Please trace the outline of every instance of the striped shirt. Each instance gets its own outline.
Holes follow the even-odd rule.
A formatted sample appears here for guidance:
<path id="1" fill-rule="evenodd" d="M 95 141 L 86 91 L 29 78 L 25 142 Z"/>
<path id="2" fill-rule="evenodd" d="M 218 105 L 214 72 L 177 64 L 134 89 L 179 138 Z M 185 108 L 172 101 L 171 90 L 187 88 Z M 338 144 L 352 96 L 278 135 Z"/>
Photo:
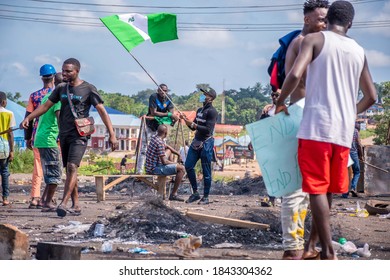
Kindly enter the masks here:
<path id="1" fill-rule="evenodd" d="M 154 169 L 160 161 L 160 157 L 165 155 L 165 144 L 163 140 L 156 134 L 151 137 L 151 139 L 147 149 L 146 158 L 146 165 L 145 163 L 146 168 L 146 172 L 150 174 L 152 173 Z"/>

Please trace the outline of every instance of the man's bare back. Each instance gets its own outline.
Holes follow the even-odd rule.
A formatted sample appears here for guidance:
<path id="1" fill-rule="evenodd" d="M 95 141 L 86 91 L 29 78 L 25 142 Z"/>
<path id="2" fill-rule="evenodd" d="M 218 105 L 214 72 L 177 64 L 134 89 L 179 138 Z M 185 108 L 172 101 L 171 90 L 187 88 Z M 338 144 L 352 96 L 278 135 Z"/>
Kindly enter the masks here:
<path id="1" fill-rule="evenodd" d="M 295 38 L 291 43 L 288 49 L 286 54 L 285 67 L 285 72 L 288 73 L 291 69 L 294 64 L 296 57 L 298 56 L 301 43 L 304 38 L 304 34 L 301 34 Z M 292 93 L 290 97 L 290 104 L 295 103 L 299 100 L 305 97 L 305 86 L 306 72 L 305 72 L 296 89 Z"/>

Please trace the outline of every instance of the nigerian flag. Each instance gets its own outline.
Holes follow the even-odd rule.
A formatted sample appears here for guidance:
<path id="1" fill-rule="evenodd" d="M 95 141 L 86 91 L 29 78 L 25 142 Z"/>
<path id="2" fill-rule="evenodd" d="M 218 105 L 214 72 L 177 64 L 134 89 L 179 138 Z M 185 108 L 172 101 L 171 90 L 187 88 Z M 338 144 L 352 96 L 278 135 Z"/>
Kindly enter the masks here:
<path id="1" fill-rule="evenodd" d="M 104 24 L 119 41 L 124 46 L 126 50 L 130 52 L 134 47 L 147 40 L 150 40 L 154 43 L 178 39 L 176 21 L 176 15 L 163 13 L 143 15 L 135 13 L 130 14 L 114 15 L 100 18 Z"/>

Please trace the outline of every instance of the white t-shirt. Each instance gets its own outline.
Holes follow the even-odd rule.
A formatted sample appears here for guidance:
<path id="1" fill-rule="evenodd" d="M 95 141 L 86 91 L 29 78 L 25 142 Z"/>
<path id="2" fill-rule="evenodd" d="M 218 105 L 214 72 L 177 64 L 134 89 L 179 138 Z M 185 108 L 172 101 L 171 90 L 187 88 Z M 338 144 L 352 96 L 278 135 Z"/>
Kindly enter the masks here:
<path id="1" fill-rule="evenodd" d="M 331 31 L 322 31 L 324 38 L 324 45 L 319 55 L 309 65 L 307 69 L 306 88 L 306 97 L 301 124 L 297 136 L 298 138 L 330 143 L 336 144 L 350 148 L 352 140 L 356 115 L 356 106 L 359 87 L 359 80 L 363 69 L 365 56 L 363 48 L 352 39 L 335 33 Z"/>
<path id="2" fill-rule="evenodd" d="M 179 151 L 179 153 L 183 161 L 184 164 L 186 160 L 186 157 L 188 154 L 189 147 L 187 146 L 183 147 L 181 147 Z"/>

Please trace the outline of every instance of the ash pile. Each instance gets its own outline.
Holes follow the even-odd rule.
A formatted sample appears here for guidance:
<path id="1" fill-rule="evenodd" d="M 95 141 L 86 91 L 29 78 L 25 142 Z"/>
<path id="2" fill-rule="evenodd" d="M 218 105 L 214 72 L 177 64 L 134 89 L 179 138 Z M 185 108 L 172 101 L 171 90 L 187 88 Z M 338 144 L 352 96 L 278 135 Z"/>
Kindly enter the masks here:
<path id="1" fill-rule="evenodd" d="M 177 210 L 167 207 L 160 198 L 152 197 L 147 197 L 143 203 L 124 211 L 120 214 L 114 217 L 108 218 L 105 222 L 105 235 L 114 238 L 118 238 L 124 241 L 133 241 L 143 243 L 151 243 L 155 244 L 164 243 L 172 243 L 184 235 L 189 235 L 202 236 L 203 245 L 210 246 L 225 242 L 234 243 L 240 243 L 244 245 L 257 245 L 261 246 L 279 243 L 280 245 L 281 239 L 280 230 L 272 227 L 272 225 L 280 223 L 280 219 L 277 214 L 270 211 L 264 211 L 258 214 L 249 212 L 247 218 L 254 222 L 266 223 L 271 225 L 271 229 L 267 231 L 255 229 L 250 229 L 236 228 L 222 225 L 196 221 L 186 216 Z M 96 223 L 95 222 L 87 233 L 88 237 L 92 237 L 94 228 Z"/>

